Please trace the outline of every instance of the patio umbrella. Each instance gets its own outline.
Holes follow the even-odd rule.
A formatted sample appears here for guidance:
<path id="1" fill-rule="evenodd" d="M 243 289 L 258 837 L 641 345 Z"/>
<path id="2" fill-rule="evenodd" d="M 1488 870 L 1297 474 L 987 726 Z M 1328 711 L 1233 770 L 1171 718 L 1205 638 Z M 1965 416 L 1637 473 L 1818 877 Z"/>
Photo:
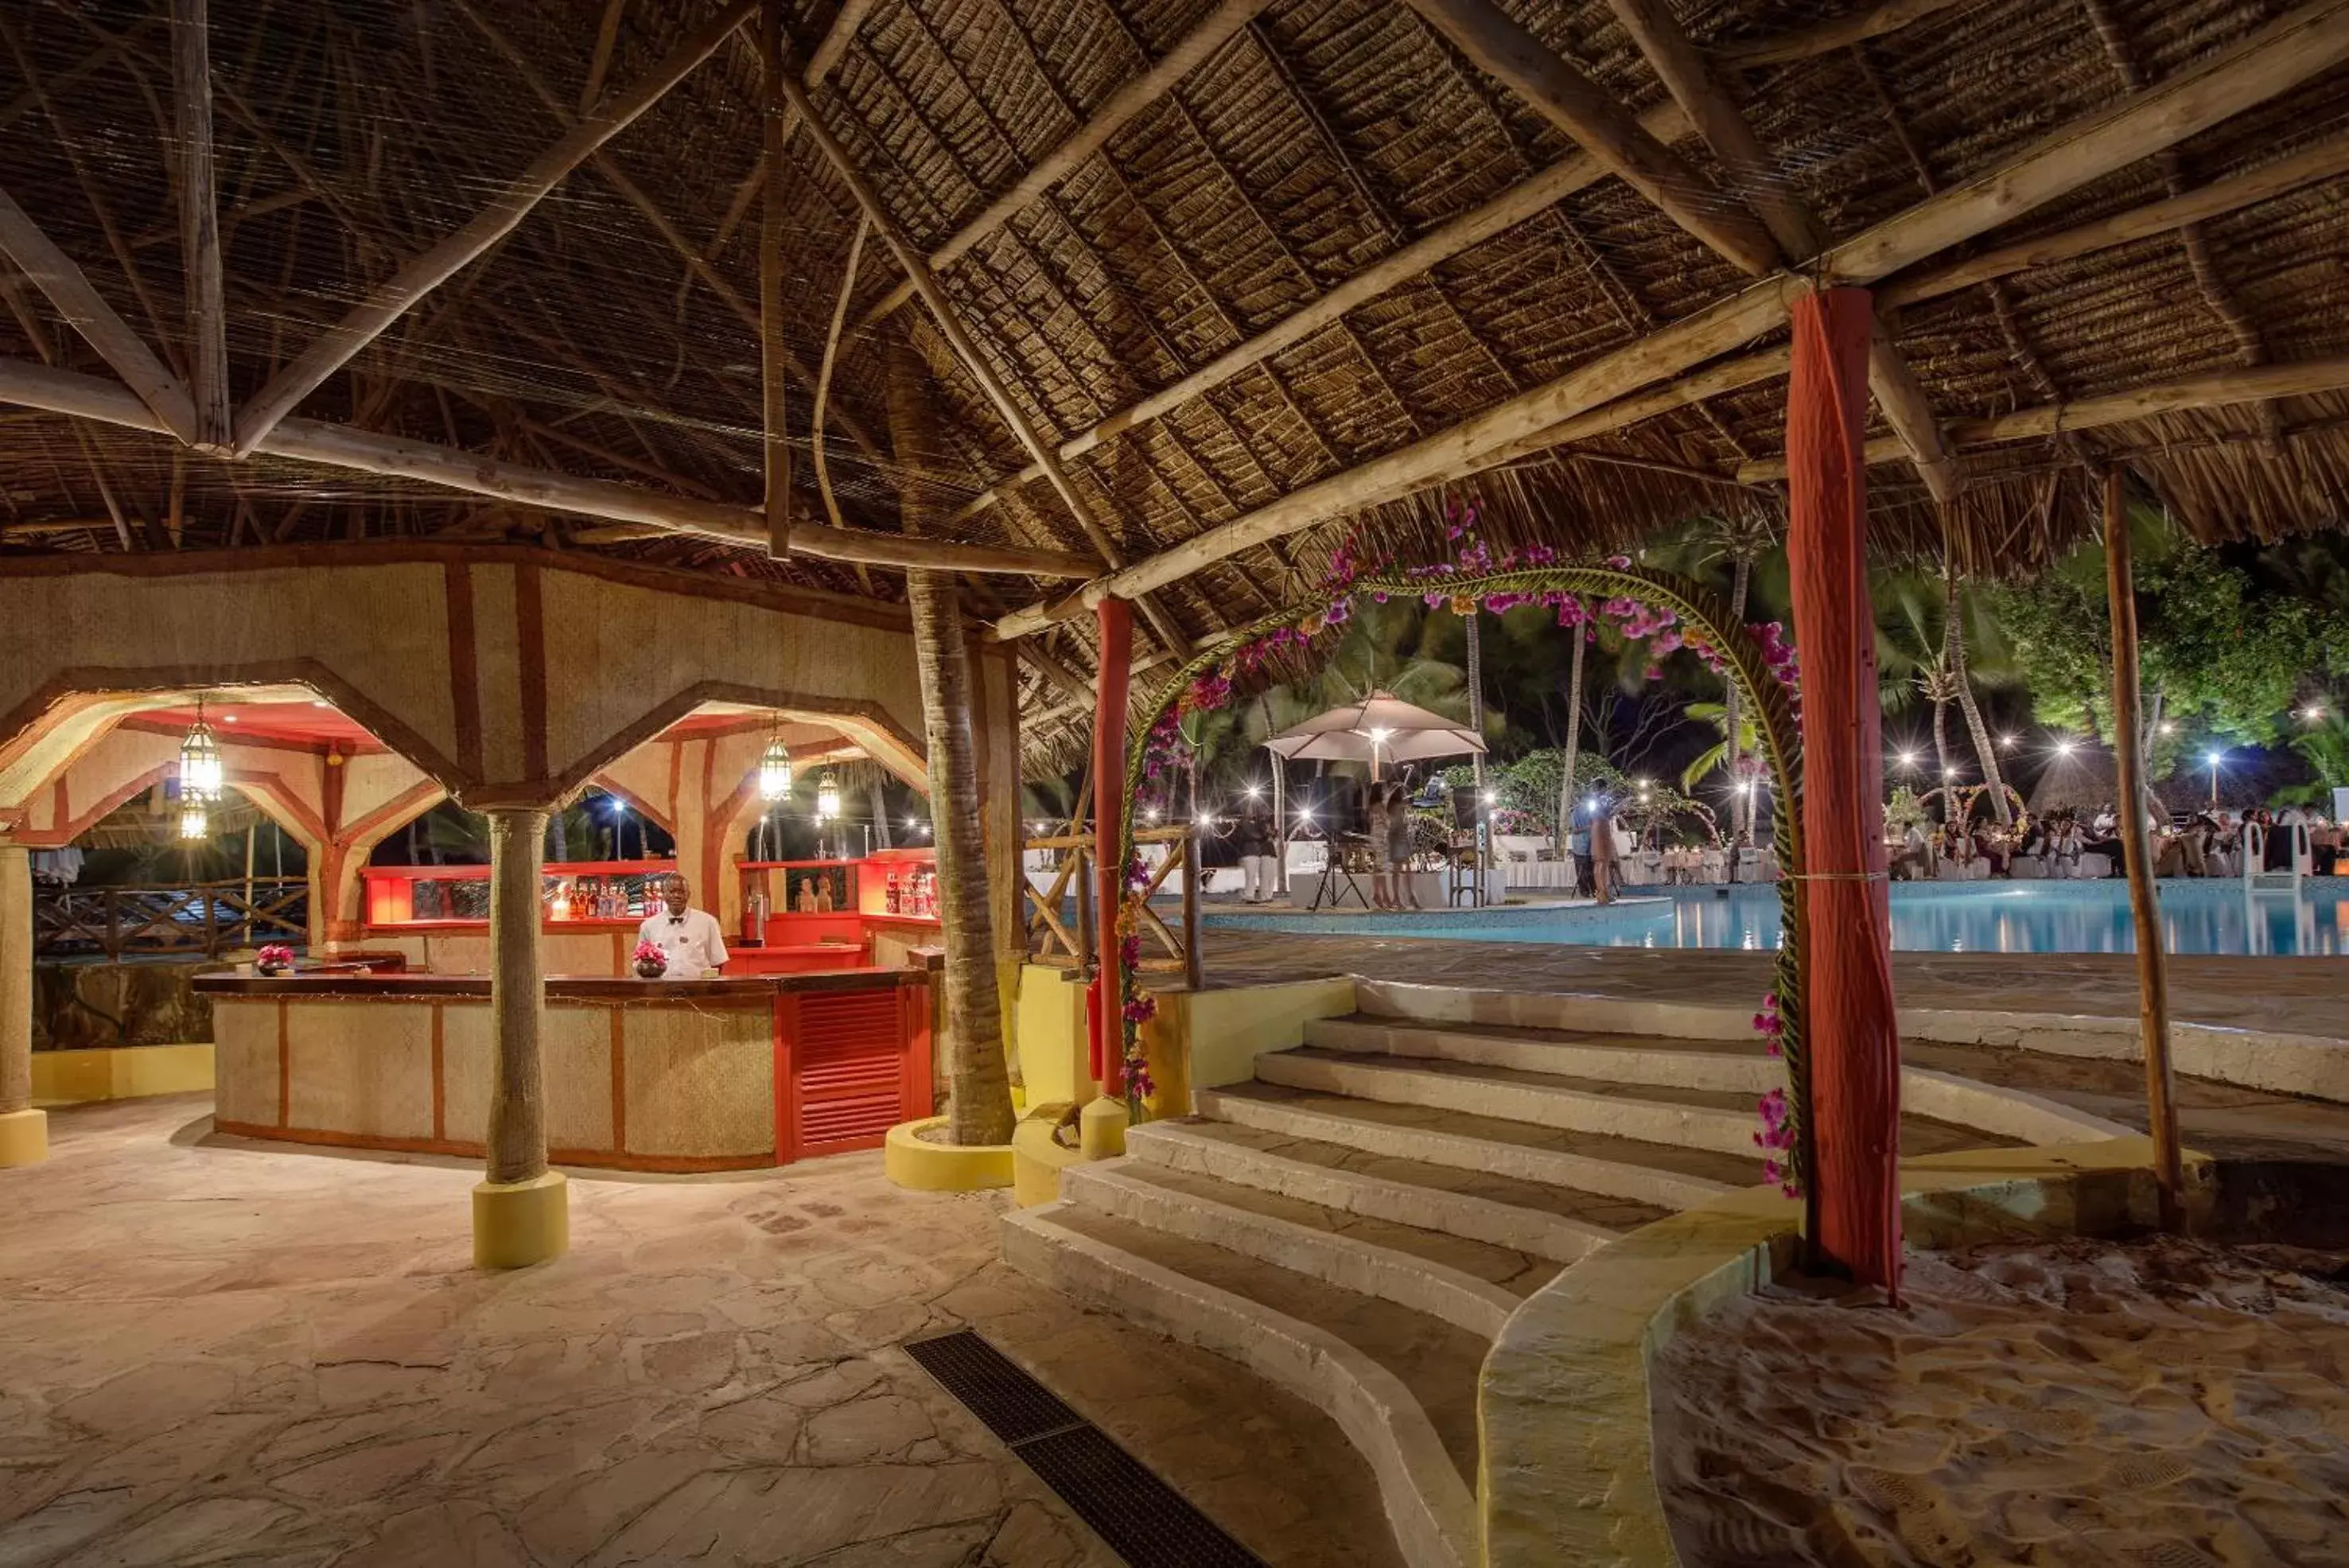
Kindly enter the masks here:
<path id="1" fill-rule="evenodd" d="M 1279 733 L 1264 743 L 1278 755 L 1289 759 L 1369 762 L 1375 775 L 1382 763 L 1419 761 L 1481 753 L 1486 749 L 1484 741 L 1468 725 L 1402 701 L 1387 692 L 1375 691 L 1361 701 L 1333 709 Z"/>

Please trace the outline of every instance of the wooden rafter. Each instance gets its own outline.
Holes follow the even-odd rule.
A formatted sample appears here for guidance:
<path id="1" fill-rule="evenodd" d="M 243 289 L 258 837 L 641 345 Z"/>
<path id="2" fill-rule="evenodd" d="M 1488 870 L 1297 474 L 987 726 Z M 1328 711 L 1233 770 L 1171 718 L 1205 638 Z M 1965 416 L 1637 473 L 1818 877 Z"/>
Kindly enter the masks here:
<path id="1" fill-rule="evenodd" d="M 1497 452 L 1540 431 L 1681 374 L 1785 324 L 1792 299 L 1808 287 L 1872 284 L 2292 88 L 2349 57 L 2349 0 L 2313 0 L 2162 82 L 2044 136 L 2004 161 L 1822 253 L 1807 279 L 1769 277 L 1712 306 L 1422 441 L 1293 492 L 1268 505 L 1089 586 L 1083 593 L 998 620 L 996 636 L 1022 636 L 1110 595 L 1124 597 L 1163 586 L 1241 549 L 1384 499 L 1478 470 Z"/>
<path id="2" fill-rule="evenodd" d="M 1750 275 L 1766 275 L 1778 262 L 1770 235 L 1748 211 L 1641 126 L 1633 115 L 1584 73 L 1559 57 L 1490 0 L 1409 0 L 1410 5 L 1479 67 L 1501 81 L 1610 171 L 1630 183 L 1687 233 Z"/>
<path id="3" fill-rule="evenodd" d="M 759 0 L 732 0 L 715 17 L 690 35 L 642 81 L 582 119 L 512 180 L 471 221 L 404 265 L 280 371 L 239 411 L 233 437 L 240 455 L 251 452 L 301 400 L 429 293 L 504 236 L 565 176 L 654 105 L 713 52 L 755 9 Z"/>
<path id="4" fill-rule="evenodd" d="M 192 347 L 190 390 L 193 404 L 193 443 L 214 452 L 229 446 L 232 436 L 221 238 L 216 202 L 207 0 L 173 0 L 172 25 L 175 99 L 178 130 L 179 199 L 189 334 Z"/>
<path id="5" fill-rule="evenodd" d="M 265 454 L 314 464 L 417 481 L 530 508 L 655 526 L 667 533 L 694 535 L 763 549 L 768 531 L 760 511 L 509 462 L 475 452 L 309 420 L 286 419 L 271 431 L 259 450 Z M 794 554 L 876 566 L 1054 577 L 1081 577 L 1097 566 L 1082 558 L 1050 553 L 795 524 L 788 542 Z M 125 389 L 107 380 L 19 361 L 0 360 L 0 400 L 98 422 L 167 434 L 159 418 Z"/>
<path id="6" fill-rule="evenodd" d="M 188 389 L 98 293 L 78 265 L 52 242 L 5 190 L 0 190 L 0 246 L 71 327 L 86 338 L 168 431 L 182 441 L 195 439 L 195 410 Z"/>

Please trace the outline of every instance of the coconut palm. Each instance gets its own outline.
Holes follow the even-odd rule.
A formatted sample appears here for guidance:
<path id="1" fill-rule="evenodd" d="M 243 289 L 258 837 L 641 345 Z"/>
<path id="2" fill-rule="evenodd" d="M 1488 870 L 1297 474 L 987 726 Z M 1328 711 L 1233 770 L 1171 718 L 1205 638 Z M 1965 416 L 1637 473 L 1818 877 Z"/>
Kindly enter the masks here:
<path id="1" fill-rule="evenodd" d="M 1960 710 L 1997 819 L 2002 824 L 2012 820 L 1997 754 L 1972 690 L 1979 671 L 1969 657 L 1969 644 L 1982 639 L 1982 618 L 1952 573 L 1930 579 L 1913 573 L 1880 575 L 1874 590 L 1878 611 L 1878 656 L 1880 698 L 1886 711 L 1899 712 L 1920 699 L 1931 705 L 1937 781 L 1947 782 L 1952 772 L 1947 716 L 1952 704 Z"/>

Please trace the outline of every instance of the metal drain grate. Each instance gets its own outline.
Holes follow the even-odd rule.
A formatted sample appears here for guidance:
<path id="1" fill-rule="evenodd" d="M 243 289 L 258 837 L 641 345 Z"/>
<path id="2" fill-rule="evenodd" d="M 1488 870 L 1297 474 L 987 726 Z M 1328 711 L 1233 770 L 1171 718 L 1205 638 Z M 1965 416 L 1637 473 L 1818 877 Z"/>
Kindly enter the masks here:
<path id="1" fill-rule="evenodd" d="M 1267 1566 L 1109 1438 L 978 1334 L 966 1330 L 905 1345 L 907 1354 L 997 1435 L 1133 1568 L 1263 1568 Z"/>

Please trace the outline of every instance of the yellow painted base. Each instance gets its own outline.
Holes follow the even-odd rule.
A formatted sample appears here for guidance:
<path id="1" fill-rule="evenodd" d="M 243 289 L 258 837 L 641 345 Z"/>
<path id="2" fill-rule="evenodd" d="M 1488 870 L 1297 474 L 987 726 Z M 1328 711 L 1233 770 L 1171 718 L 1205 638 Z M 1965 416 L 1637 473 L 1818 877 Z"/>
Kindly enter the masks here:
<path id="1" fill-rule="evenodd" d="M 1125 1153 L 1125 1134 L 1132 1119 L 1125 1102 L 1104 1096 L 1084 1105 L 1080 1116 L 1080 1140 L 1081 1158 L 1092 1160 L 1117 1158 Z"/>
<path id="2" fill-rule="evenodd" d="M 483 1269 L 510 1269 L 525 1267 L 560 1256 L 568 1249 L 567 1180 L 561 1173 L 550 1171 L 530 1180 L 508 1184 L 483 1181 L 472 1189 L 473 1246 L 475 1266 Z"/>
<path id="3" fill-rule="evenodd" d="M 1014 1182 L 1013 1145 L 957 1146 L 925 1141 L 916 1135 L 924 1128 L 944 1126 L 947 1118 L 936 1116 L 897 1125 L 887 1132 L 885 1147 L 885 1170 L 893 1183 L 911 1190 L 965 1192 L 1010 1187 Z"/>
<path id="4" fill-rule="evenodd" d="M 1014 1198 L 1019 1207 L 1034 1207 L 1058 1200 L 1060 1194 L 1060 1173 L 1065 1167 L 1084 1162 L 1082 1150 L 1066 1147 L 1053 1139 L 1056 1119 L 1041 1115 L 1019 1124 L 1013 1137 Z"/>
<path id="5" fill-rule="evenodd" d="M 214 1045 L 206 1043 L 108 1048 L 37 1051 L 30 1054 L 35 1104 L 71 1104 L 214 1089 Z"/>
<path id="6" fill-rule="evenodd" d="M 38 1109 L 0 1114 L 0 1168 L 26 1167 L 44 1162 L 49 1157 L 46 1112 Z"/>

